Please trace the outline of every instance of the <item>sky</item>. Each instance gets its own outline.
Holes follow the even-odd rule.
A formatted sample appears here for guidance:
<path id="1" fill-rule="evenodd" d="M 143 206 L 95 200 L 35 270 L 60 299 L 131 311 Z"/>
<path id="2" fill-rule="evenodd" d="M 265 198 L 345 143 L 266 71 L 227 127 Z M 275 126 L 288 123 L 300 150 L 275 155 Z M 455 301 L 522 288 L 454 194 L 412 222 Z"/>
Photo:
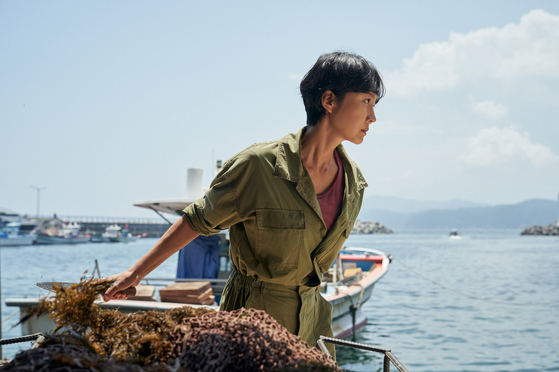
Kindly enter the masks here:
<path id="1" fill-rule="evenodd" d="M 187 168 L 204 169 L 204 185 L 210 184 L 216 160 L 225 160 L 253 143 L 280 138 L 305 126 L 306 116 L 298 88 L 301 79 L 321 54 L 341 50 L 357 53 L 372 61 L 382 74 L 388 92 L 376 107 L 376 120 L 362 145 L 343 144 L 360 167 L 369 185 L 366 194 L 430 201 L 461 199 L 488 204 L 512 204 L 535 198 L 557 199 L 559 188 L 559 1 L 478 1 L 211 1 L 130 0 L 64 1 L 0 0 L 0 152 L 2 159 L 0 186 L 0 206 L 23 214 L 36 215 L 39 200 L 40 215 L 132 217 L 157 217 L 151 212 L 132 205 L 139 200 L 185 198 Z"/>

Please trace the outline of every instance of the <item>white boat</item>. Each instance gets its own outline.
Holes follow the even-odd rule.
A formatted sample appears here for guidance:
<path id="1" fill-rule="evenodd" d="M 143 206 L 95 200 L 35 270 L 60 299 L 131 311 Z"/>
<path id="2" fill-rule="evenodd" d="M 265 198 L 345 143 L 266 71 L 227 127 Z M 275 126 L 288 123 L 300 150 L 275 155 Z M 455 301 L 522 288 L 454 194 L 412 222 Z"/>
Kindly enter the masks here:
<path id="1" fill-rule="evenodd" d="M 350 265 L 354 264 L 356 269 L 361 268 L 361 272 L 359 272 L 354 275 L 348 275 L 338 282 L 333 282 L 327 281 L 322 284 L 326 289 L 325 293 L 322 293 L 323 297 L 331 303 L 333 307 L 332 325 L 335 338 L 345 338 L 353 334 L 364 326 L 368 320 L 362 309 L 362 305 L 369 300 L 372 295 L 374 284 L 386 274 L 391 258 L 383 252 L 373 249 L 350 247 L 345 247 L 334 265 L 334 271 L 336 271 L 336 267 L 342 267 L 350 266 L 345 271 L 353 270 Z"/>
<path id="2" fill-rule="evenodd" d="M 449 239 L 462 239 L 462 237 L 458 234 L 457 229 L 452 229 L 449 235 Z"/>
<path id="3" fill-rule="evenodd" d="M 363 304 L 369 300 L 373 291 L 374 284 L 386 274 L 391 259 L 384 253 L 371 248 L 344 248 L 337 261 L 326 276 L 327 280 L 321 284 L 321 290 L 323 297 L 331 303 L 333 307 L 332 327 L 336 338 L 346 338 L 364 326 L 368 319 L 362 310 Z M 137 311 L 164 310 L 187 305 L 184 303 L 162 302 L 158 298 L 157 301 L 129 300 L 113 300 L 109 302 L 96 301 L 102 308 L 115 309 L 125 313 L 132 313 Z M 21 325 L 22 335 L 53 332 L 56 324 L 46 315 L 39 317 L 32 317 L 26 322 Z M 28 316 L 30 308 L 38 304 L 39 298 L 7 298 L 6 305 L 20 308 L 20 317 Z M 226 279 L 167 279 L 145 278 L 143 283 L 153 284 L 154 283 L 184 281 L 210 281 L 214 287 L 222 287 Z M 206 306 L 218 310 L 218 305 Z M 199 307 L 205 305 L 198 305 L 188 304 L 188 306 Z M 346 273 L 346 277 L 342 276 L 342 267 Z"/>
<path id="4" fill-rule="evenodd" d="M 76 222 L 71 222 L 64 225 L 57 235 L 50 235 L 46 233 L 37 234 L 36 244 L 75 244 L 86 243 L 91 241 L 91 235 L 87 235 L 80 233 L 81 226 Z"/>
<path id="5" fill-rule="evenodd" d="M 114 224 L 106 227 L 105 231 L 102 235 L 105 241 L 112 242 L 131 242 L 135 240 L 135 237 L 129 233 L 127 227 L 123 230 L 118 224 Z"/>
<path id="6" fill-rule="evenodd" d="M 21 223 L 16 221 L 17 222 L 11 222 L 5 225 L 2 229 L 0 233 L 0 246 L 17 246 L 32 245 L 35 241 L 37 237 L 35 234 L 20 234 Z"/>

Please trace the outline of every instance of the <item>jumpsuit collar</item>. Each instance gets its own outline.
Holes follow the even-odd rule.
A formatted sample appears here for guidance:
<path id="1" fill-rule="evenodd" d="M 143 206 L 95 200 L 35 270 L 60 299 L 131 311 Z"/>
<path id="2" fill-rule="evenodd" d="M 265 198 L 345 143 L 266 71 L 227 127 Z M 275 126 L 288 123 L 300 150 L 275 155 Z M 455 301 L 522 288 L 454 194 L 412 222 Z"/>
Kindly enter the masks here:
<path id="1" fill-rule="evenodd" d="M 278 147 L 274 172 L 274 176 L 299 184 L 302 178 L 309 175 L 302 164 L 301 157 L 301 138 L 306 128 L 303 128 L 297 132 L 290 134 L 281 139 Z M 358 192 L 368 186 L 361 172 L 351 163 L 342 143 L 336 148 L 338 153 L 346 174 L 349 188 L 348 192 L 351 194 Z"/>

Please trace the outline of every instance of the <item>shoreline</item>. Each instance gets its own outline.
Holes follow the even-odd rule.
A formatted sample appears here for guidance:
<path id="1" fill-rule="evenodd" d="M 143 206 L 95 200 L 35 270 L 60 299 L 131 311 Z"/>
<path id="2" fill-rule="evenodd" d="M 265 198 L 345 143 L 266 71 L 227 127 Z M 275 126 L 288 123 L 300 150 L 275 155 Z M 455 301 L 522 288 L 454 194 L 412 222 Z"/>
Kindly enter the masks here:
<path id="1" fill-rule="evenodd" d="M 551 224 L 553 225 L 539 226 L 535 226 L 527 228 L 526 229 L 522 231 L 521 235 L 538 235 L 555 236 L 559 236 L 559 225 L 555 225 Z"/>

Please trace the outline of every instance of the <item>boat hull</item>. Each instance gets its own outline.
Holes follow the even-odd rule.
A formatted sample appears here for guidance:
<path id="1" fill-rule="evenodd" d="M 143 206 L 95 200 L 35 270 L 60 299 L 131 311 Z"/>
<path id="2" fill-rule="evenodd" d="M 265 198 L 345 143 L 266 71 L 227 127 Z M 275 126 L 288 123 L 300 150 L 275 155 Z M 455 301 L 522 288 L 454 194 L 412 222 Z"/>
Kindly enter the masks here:
<path id="1" fill-rule="evenodd" d="M 126 313 L 134 313 L 138 311 L 143 311 L 158 310 L 162 311 L 186 305 L 182 303 L 143 301 L 119 300 L 113 300 L 109 302 L 95 301 L 104 309 L 117 309 L 121 312 Z M 56 323 L 46 313 L 38 317 L 34 316 L 30 317 L 27 321 L 21 324 L 22 335 L 34 334 L 39 332 L 44 334 L 51 333 L 55 329 Z M 20 308 L 20 318 L 28 316 L 31 308 L 38 304 L 40 298 L 7 298 L 6 305 Z M 208 306 L 188 304 L 191 307 L 201 307 L 212 308 L 218 312 L 219 306 Z"/>
<path id="2" fill-rule="evenodd" d="M 66 237 L 52 236 L 41 234 L 37 236 L 36 244 L 52 245 L 53 244 L 78 244 L 87 243 L 91 241 L 91 236 L 85 237 Z"/>
<path id="3" fill-rule="evenodd" d="M 5 238 L 6 237 L 0 237 L 0 246 L 20 246 L 31 245 L 35 243 L 36 237 L 35 235 L 30 235 L 28 236 L 21 236 Z"/>
<path id="4" fill-rule="evenodd" d="M 325 297 L 332 306 L 332 327 L 335 338 L 345 338 L 362 328 L 366 324 L 367 319 L 362 310 L 361 305 L 370 299 L 373 291 L 374 283 L 370 283 L 367 287 L 353 286 L 344 291 L 339 292 L 339 294 Z"/>
<path id="5" fill-rule="evenodd" d="M 124 243 L 133 242 L 134 240 L 134 238 L 122 237 L 109 237 L 109 242 L 118 243 Z"/>
<path id="6" fill-rule="evenodd" d="M 104 237 L 100 234 L 97 234 L 92 236 L 91 241 L 93 243 L 100 243 L 109 242 L 109 239 Z"/>
<path id="7" fill-rule="evenodd" d="M 323 296 L 332 306 L 332 325 L 334 337 L 339 338 L 345 338 L 353 334 L 364 326 L 367 322 L 367 318 L 362 310 L 362 305 L 370 299 L 373 292 L 374 284 L 386 274 L 388 268 L 389 258 L 385 256 L 359 280 L 347 286 L 339 286 L 335 288 L 334 293 L 327 293 L 332 291 L 327 291 Z M 357 268 L 360 264 L 359 259 L 357 259 Z M 352 261 L 346 258 L 344 262 Z"/>

